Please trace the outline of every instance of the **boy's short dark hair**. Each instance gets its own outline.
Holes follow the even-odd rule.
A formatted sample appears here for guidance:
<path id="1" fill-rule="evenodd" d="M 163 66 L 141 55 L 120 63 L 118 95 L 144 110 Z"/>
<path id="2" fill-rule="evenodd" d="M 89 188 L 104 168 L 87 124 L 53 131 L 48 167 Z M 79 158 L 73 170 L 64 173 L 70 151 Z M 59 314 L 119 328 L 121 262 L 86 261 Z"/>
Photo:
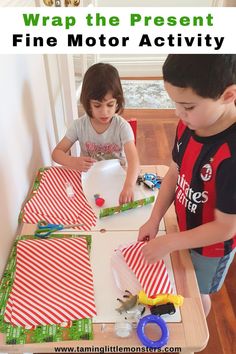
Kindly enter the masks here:
<path id="1" fill-rule="evenodd" d="M 219 98 L 226 88 L 231 85 L 236 83 L 236 55 L 222 54 L 172 54 L 167 57 L 163 67 L 163 75 L 164 81 L 166 81 L 174 86 L 185 88 L 191 88 L 197 94 L 202 97 L 215 99 Z"/>
<path id="2" fill-rule="evenodd" d="M 112 95 L 117 101 L 116 113 L 123 111 L 124 105 L 124 97 L 119 75 L 117 69 L 113 66 L 109 64 L 105 63 L 97 63 L 90 67 L 87 71 L 84 76 L 80 98 L 80 102 L 81 102 L 87 114 L 91 117 L 90 103 L 90 99 L 95 100 L 102 101 L 108 92 L 111 92 Z"/>

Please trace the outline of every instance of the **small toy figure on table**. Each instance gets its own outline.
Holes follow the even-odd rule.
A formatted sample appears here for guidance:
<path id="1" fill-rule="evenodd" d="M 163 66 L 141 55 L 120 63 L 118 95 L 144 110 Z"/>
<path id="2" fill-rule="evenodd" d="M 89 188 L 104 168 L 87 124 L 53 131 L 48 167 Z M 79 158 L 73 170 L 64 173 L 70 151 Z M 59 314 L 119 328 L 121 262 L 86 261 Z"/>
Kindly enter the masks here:
<path id="1" fill-rule="evenodd" d="M 95 194 L 94 196 L 95 200 L 95 204 L 99 207 L 102 207 L 104 205 L 105 201 L 106 200 L 102 198 L 99 194 Z"/>
<path id="2" fill-rule="evenodd" d="M 156 174 L 152 173 L 145 173 L 143 176 L 139 175 L 137 181 L 138 185 L 140 185 L 142 183 L 149 188 L 153 190 L 156 188 L 160 188 L 162 178 Z"/>

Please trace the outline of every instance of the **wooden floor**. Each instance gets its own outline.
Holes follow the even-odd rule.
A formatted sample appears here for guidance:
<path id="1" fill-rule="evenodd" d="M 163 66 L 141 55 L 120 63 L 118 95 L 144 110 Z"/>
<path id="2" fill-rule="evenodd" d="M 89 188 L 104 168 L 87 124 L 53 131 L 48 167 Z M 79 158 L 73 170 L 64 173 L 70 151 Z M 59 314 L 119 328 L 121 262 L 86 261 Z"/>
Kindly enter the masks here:
<path id="1" fill-rule="evenodd" d="M 137 118 L 138 125 L 137 140 L 137 147 L 141 164 L 164 164 L 169 165 L 171 158 L 171 152 L 174 139 L 177 120 L 173 110 L 142 110 L 126 110 L 123 115 L 126 118 Z M 236 354 L 236 320 L 235 316 L 236 310 L 236 257 L 230 269 L 225 283 L 220 291 L 212 296 L 212 308 L 210 314 L 207 319 L 209 329 L 210 337 L 207 347 L 200 353 L 207 354 Z"/>

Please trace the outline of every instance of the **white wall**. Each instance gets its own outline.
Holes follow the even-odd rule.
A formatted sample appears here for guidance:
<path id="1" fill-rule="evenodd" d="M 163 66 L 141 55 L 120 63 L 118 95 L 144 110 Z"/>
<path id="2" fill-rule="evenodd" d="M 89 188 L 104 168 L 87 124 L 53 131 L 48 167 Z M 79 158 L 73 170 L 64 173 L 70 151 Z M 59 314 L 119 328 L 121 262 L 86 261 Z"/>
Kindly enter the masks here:
<path id="1" fill-rule="evenodd" d="M 141 0 L 135 0 L 131 2 L 132 1 L 124 0 L 94 0 L 98 7 L 99 6 L 110 7 L 114 6 L 123 7 L 127 6 L 127 7 L 131 6 L 140 7 L 154 7 L 158 6 L 163 7 L 180 7 L 182 6 L 191 7 L 212 6 L 213 1 L 215 0 L 177 0 L 179 1 L 173 0 L 145 0 L 147 1 Z"/>
<path id="2" fill-rule="evenodd" d="M 5 6 L 9 7 L 14 6 L 12 7 L 17 6 L 35 6 L 35 0 L 1 0 L 1 4 L 0 6 Z"/>
<path id="3" fill-rule="evenodd" d="M 51 164 L 51 151 L 55 145 L 55 141 L 51 109 L 52 102 L 50 102 L 49 97 L 48 84 L 45 69 L 45 57 L 42 55 L 1 55 L 0 60 L 0 160 L 0 194 L 1 198 L 0 211 L 0 276 L 5 265 L 11 246 L 16 234 L 19 212 L 32 184 L 36 172 L 39 167 Z"/>
<path id="4" fill-rule="evenodd" d="M 128 0 L 80 0 L 80 6 L 86 6 L 90 3 L 94 3 L 98 6 L 109 6 L 107 7 L 117 6 L 121 7 L 130 6 L 144 7 L 151 6 L 171 7 L 178 6 L 184 6 L 188 7 L 195 6 L 199 7 L 202 6 L 213 6 L 218 3 L 220 3 L 220 6 L 235 6 L 236 0 L 178 0 L 180 1 L 172 0 L 132 0 L 132 2 Z M 34 6 L 40 4 L 45 7 L 43 0 L 1 0 L 1 6 Z M 230 3 L 228 4 L 221 4 L 223 3 Z"/>

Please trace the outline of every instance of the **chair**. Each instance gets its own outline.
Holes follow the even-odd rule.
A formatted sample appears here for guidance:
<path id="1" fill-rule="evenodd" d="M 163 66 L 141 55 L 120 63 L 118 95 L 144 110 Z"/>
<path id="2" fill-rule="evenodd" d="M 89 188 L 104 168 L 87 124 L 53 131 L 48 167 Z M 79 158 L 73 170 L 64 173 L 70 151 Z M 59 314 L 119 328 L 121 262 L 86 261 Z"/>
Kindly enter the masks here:
<path id="1" fill-rule="evenodd" d="M 137 120 L 136 118 L 132 118 L 128 120 L 129 125 L 130 124 L 134 134 L 135 144 L 136 145 L 137 129 Z"/>

